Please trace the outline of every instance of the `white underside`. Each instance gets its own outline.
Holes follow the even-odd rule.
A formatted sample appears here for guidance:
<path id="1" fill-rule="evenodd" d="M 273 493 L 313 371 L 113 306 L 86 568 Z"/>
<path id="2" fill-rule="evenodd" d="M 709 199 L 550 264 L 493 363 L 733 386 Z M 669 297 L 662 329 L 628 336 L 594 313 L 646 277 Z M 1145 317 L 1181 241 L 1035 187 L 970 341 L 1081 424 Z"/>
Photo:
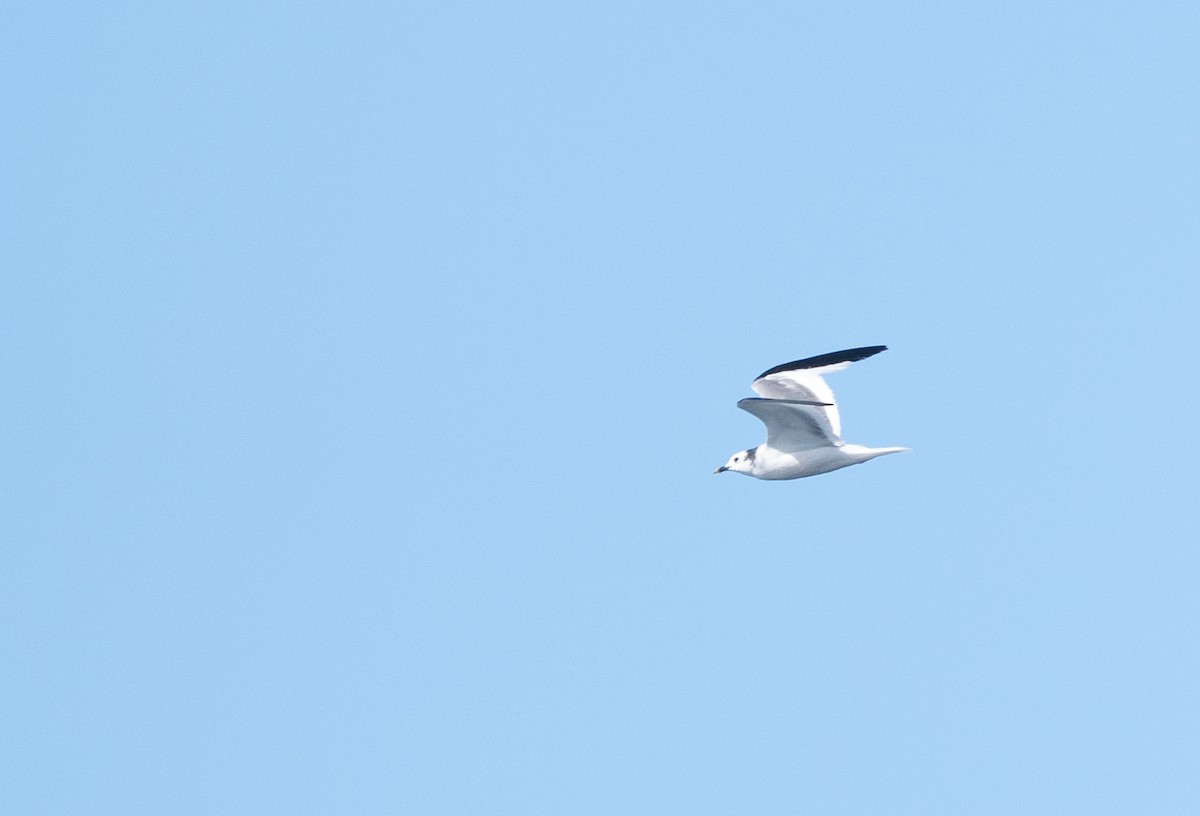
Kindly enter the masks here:
<path id="1" fill-rule="evenodd" d="M 871 448 L 854 444 L 820 447 L 795 452 L 782 452 L 763 444 L 755 452 L 752 469 L 747 474 L 762 480 L 787 480 L 813 476 L 868 461 L 879 456 L 911 450 L 903 447 Z"/>

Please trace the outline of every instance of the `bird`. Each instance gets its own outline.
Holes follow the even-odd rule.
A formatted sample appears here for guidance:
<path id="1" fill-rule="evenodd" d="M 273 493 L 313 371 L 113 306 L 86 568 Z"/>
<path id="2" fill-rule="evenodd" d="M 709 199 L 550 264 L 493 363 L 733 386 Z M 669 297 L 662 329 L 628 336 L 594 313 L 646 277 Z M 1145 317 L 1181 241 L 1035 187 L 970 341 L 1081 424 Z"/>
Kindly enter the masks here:
<path id="1" fill-rule="evenodd" d="M 910 451 L 908 447 L 889 447 L 875 448 L 844 442 L 841 438 L 840 418 L 833 392 L 821 377 L 886 350 L 887 346 L 877 345 L 837 351 L 775 366 L 760 374 L 751 384 L 752 389 L 761 396 L 742 399 L 736 405 L 760 419 L 766 425 L 767 441 L 755 447 L 736 453 L 713 473 L 737 472 L 763 480 L 788 480 L 818 475 L 867 461 L 883 455 Z"/>

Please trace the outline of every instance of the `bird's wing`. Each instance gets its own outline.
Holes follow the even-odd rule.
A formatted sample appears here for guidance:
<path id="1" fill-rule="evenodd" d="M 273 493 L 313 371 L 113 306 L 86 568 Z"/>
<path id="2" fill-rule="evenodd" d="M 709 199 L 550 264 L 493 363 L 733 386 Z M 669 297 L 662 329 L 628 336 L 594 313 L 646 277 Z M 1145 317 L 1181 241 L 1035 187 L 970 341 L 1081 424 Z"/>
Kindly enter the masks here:
<path id="1" fill-rule="evenodd" d="M 835 437 L 841 437 L 840 417 L 833 392 L 823 379 L 822 375 L 842 370 L 852 362 L 864 359 L 886 350 L 886 346 L 871 346 L 834 352 L 776 366 L 759 375 L 751 385 L 752 389 L 761 396 L 770 399 L 817 401 L 828 404 L 822 410 Z"/>
<path id="2" fill-rule="evenodd" d="M 756 416 L 767 426 L 767 445 L 782 452 L 792 452 L 839 445 L 843 444 L 830 426 L 823 404 L 815 402 L 756 398 L 744 398 L 737 403 L 738 407 Z"/>

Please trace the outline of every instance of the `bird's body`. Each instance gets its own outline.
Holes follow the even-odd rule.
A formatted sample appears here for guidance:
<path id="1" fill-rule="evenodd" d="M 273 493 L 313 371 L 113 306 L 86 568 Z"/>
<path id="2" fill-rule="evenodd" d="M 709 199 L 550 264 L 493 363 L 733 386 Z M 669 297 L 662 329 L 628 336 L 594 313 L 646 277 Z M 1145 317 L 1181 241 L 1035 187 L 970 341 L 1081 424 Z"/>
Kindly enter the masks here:
<path id="1" fill-rule="evenodd" d="M 761 419 L 767 427 L 767 441 L 754 448 L 737 453 L 715 472 L 734 471 L 765 480 L 788 480 L 821 474 L 866 461 L 880 456 L 910 450 L 903 447 L 873 448 L 844 442 L 840 437 L 840 417 L 832 392 L 821 375 L 844 369 L 849 364 L 886 350 L 883 345 L 841 351 L 784 364 L 768 370 L 753 381 L 752 387 L 761 397 L 739 400 L 738 406 Z"/>
<path id="2" fill-rule="evenodd" d="M 845 444 L 838 446 L 827 446 L 806 451 L 786 452 L 777 450 L 764 443 L 753 450 L 753 467 L 746 473 L 761 480 L 788 480 L 817 475 L 864 462 L 881 455 L 910 450 L 902 447 L 882 448 L 869 448 L 861 445 Z"/>

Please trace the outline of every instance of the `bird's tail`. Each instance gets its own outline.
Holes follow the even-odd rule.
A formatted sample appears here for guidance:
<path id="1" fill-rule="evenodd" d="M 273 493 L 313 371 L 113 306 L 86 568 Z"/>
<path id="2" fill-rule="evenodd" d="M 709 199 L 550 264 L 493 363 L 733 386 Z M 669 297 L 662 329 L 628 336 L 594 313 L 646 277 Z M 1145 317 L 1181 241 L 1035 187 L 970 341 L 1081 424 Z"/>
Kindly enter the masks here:
<path id="1" fill-rule="evenodd" d="M 911 451 L 911 448 L 905 447 L 888 447 L 876 448 L 852 444 L 845 444 L 842 449 L 847 453 L 861 457 L 861 461 L 865 461 L 880 456 L 894 453 L 907 452 Z"/>

